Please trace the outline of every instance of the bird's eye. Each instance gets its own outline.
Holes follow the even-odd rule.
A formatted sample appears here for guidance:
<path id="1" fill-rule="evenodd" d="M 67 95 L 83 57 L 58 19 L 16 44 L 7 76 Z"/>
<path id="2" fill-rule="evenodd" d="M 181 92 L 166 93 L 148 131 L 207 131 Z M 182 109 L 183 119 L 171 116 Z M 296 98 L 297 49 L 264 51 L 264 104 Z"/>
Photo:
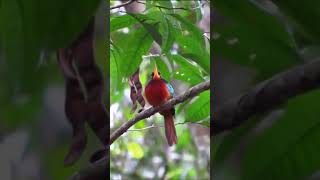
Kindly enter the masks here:
<path id="1" fill-rule="evenodd" d="M 158 74 L 161 75 L 160 71 L 158 71 Z"/>
<path id="2" fill-rule="evenodd" d="M 154 75 L 154 73 L 152 71 L 151 77 L 155 76 Z"/>

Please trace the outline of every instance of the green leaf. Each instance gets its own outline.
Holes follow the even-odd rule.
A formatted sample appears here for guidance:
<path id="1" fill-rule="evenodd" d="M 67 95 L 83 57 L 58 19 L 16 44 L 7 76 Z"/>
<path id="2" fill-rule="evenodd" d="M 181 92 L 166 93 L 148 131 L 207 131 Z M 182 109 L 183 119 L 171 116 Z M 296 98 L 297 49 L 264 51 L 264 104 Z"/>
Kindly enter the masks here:
<path id="1" fill-rule="evenodd" d="M 215 53 L 216 57 L 230 60 L 233 62 L 255 68 L 258 72 L 259 79 L 264 79 L 272 75 L 300 62 L 299 56 L 294 46 L 293 39 L 276 17 L 271 15 L 259 8 L 249 1 L 216 0 L 214 5 L 218 12 L 226 18 L 227 23 L 216 23 L 213 34 L 214 39 Z"/>
<path id="2" fill-rule="evenodd" d="M 119 91 L 121 90 L 120 86 L 123 84 L 122 81 L 120 65 L 122 50 L 118 48 L 118 47 L 113 44 L 112 43 L 110 50 L 110 67 L 113 67 L 111 68 L 110 69 L 110 78 L 111 90 L 112 92 Z"/>
<path id="3" fill-rule="evenodd" d="M 210 56 L 206 49 L 203 35 L 200 29 L 196 26 L 183 17 L 176 14 L 169 14 L 173 17 L 182 23 L 182 25 L 187 29 L 183 31 L 177 36 L 177 40 L 180 48 L 182 52 L 182 55 L 191 59 L 204 69 L 205 74 L 210 74 Z"/>
<path id="4" fill-rule="evenodd" d="M 128 14 L 125 15 L 112 17 L 110 19 L 110 32 L 114 32 L 114 31 L 127 27 L 129 27 L 134 24 L 138 22 L 137 20 L 130 15 Z"/>
<path id="5" fill-rule="evenodd" d="M 161 49 L 162 47 L 162 53 L 163 53 L 167 54 L 170 50 L 175 40 L 175 32 L 173 26 L 169 20 L 165 16 L 163 24 L 164 30 L 162 37 L 162 41 L 163 43 Z"/>
<path id="6" fill-rule="evenodd" d="M 174 13 L 174 10 L 172 9 L 173 7 L 171 1 L 155 1 L 157 4 L 163 7 L 169 8 L 167 9 L 163 8 L 160 10 L 165 11 L 169 12 Z"/>
<path id="7" fill-rule="evenodd" d="M 177 63 L 179 67 L 173 73 L 173 77 L 176 79 L 181 80 L 185 82 L 191 84 L 189 85 L 194 85 L 204 81 L 204 79 L 199 69 L 201 69 L 196 65 L 198 64 L 192 64 L 192 62 L 185 58 L 180 55 L 170 55 L 167 57 L 173 60 Z"/>
<path id="8" fill-rule="evenodd" d="M 199 44 L 204 45 L 203 33 L 201 31 L 198 27 L 189 21 L 185 18 L 177 14 L 169 14 L 173 17 L 182 23 L 189 32 L 190 30 L 190 35 L 191 33 L 193 37 Z"/>
<path id="9" fill-rule="evenodd" d="M 274 123 L 272 127 L 268 129 L 247 146 L 244 158 L 244 170 L 243 179 L 250 180 L 262 177 L 265 179 L 289 179 L 294 180 L 305 179 L 320 168 L 320 158 L 319 154 L 320 144 L 319 140 L 320 136 L 320 123 L 319 119 L 320 115 L 319 109 L 320 91 L 317 90 L 295 98 L 294 98 L 288 102 L 288 106 L 286 112 Z"/>
<path id="10" fill-rule="evenodd" d="M 150 34 L 155 41 L 161 46 L 162 44 L 162 39 L 161 35 L 158 30 L 159 25 L 158 25 L 160 22 L 154 19 L 150 18 L 151 17 L 146 15 L 140 14 L 127 13 L 130 15 L 138 21 Z"/>
<path id="11" fill-rule="evenodd" d="M 150 48 L 152 43 L 152 39 L 148 32 L 143 28 L 138 28 L 140 29 L 135 30 L 131 36 L 127 39 L 125 44 L 124 47 L 119 47 L 124 50 L 124 52 L 121 58 L 121 62 L 120 66 L 121 70 L 121 74 L 127 77 L 131 76 L 137 69 L 141 63 L 142 59 L 142 55 L 144 55 L 148 52 Z"/>
<path id="12" fill-rule="evenodd" d="M 185 117 L 185 122 L 197 122 L 202 120 L 210 116 L 210 91 L 206 91 L 202 93 L 201 93 L 194 102 L 190 102 L 192 103 L 187 107 Z"/>
<path id="13" fill-rule="evenodd" d="M 178 152 L 180 150 L 184 150 L 186 147 L 190 142 L 191 135 L 189 130 L 185 130 L 184 132 L 183 130 L 181 134 L 179 134 L 179 143 L 176 145 L 177 147 Z"/>
<path id="14" fill-rule="evenodd" d="M 161 77 L 165 79 L 166 80 L 170 80 L 170 73 L 168 68 L 166 64 L 162 58 L 160 57 L 153 57 L 150 59 L 154 60 L 158 69 L 161 74 Z"/>

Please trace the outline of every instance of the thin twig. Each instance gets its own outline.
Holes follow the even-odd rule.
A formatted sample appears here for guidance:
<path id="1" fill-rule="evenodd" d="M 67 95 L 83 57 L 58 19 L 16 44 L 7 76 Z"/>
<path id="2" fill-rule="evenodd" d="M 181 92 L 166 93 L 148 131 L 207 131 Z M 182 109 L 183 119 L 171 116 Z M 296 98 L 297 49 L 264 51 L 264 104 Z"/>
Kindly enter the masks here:
<path id="1" fill-rule="evenodd" d="M 110 10 L 122 7 L 130 4 L 134 2 L 136 0 L 130 0 L 126 2 L 119 5 L 118 5 L 111 7 L 110 6 Z"/>
<path id="2" fill-rule="evenodd" d="M 166 9 L 170 10 L 177 9 L 188 11 L 189 11 L 191 10 L 181 7 L 174 7 L 172 8 L 158 5 L 153 5 L 154 7 L 163 8 L 161 9 Z M 142 4 L 147 4 L 145 2 L 137 1 L 135 2 Z"/>
<path id="3" fill-rule="evenodd" d="M 157 125 L 151 124 L 153 125 L 144 128 L 130 129 L 126 130 L 129 131 L 140 131 L 147 130 L 152 128 L 165 127 L 162 125 Z M 188 124 L 186 123 L 181 122 L 179 123 L 175 123 L 175 126 L 184 124 Z"/>
<path id="4" fill-rule="evenodd" d="M 124 133 L 132 126 L 141 120 L 149 117 L 156 113 L 165 109 L 168 109 L 179 103 L 181 103 L 190 98 L 194 97 L 204 91 L 209 89 L 210 87 L 210 80 L 205 82 L 204 82 L 197 85 L 193 87 L 188 90 L 183 94 L 175 97 L 171 99 L 167 102 L 160 106 L 156 107 L 152 107 L 139 113 L 132 119 L 123 124 L 116 130 L 111 134 L 110 139 L 110 145 L 118 138 Z"/>

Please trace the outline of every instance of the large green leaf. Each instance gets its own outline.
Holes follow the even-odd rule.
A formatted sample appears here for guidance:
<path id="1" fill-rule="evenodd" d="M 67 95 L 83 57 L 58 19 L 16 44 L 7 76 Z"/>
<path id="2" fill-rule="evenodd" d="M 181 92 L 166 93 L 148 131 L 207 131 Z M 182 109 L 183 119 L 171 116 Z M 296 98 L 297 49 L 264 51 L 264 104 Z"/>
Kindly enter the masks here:
<path id="1" fill-rule="evenodd" d="M 175 35 L 176 33 L 174 28 L 172 24 L 168 18 L 164 17 L 164 22 L 162 22 L 163 28 L 164 30 L 162 36 L 162 53 L 163 53 L 167 54 L 170 50 L 173 45 L 173 44 L 175 40 Z"/>
<path id="2" fill-rule="evenodd" d="M 248 0 L 241 1 L 223 0 L 218 0 L 214 2 L 214 6 L 218 12 L 226 18 L 224 23 L 216 23 L 213 34 L 214 40 L 215 56 L 233 61 L 240 64 L 255 68 L 258 72 L 259 77 L 262 79 L 266 78 L 277 72 L 279 72 L 301 61 L 294 47 L 292 38 L 283 25 L 277 18 L 258 8 Z"/>
<path id="3" fill-rule="evenodd" d="M 320 115 L 319 109 L 320 91 L 317 90 L 295 98 L 289 101 L 286 112 L 277 120 L 273 126 L 265 131 L 265 133 L 258 137 L 251 143 L 247 147 L 244 160 L 244 170 L 243 179 L 247 180 L 264 178 L 265 179 L 286 179 L 297 180 L 304 179 L 320 168 L 320 158 L 319 154 L 320 144 L 319 140 L 320 136 L 320 123 L 319 119 Z"/>
<path id="4" fill-rule="evenodd" d="M 190 22 L 185 18 L 176 14 L 169 14 L 173 17 L 180 22 L 186 29 L 187 30 L 182 30 L 178 36 L 176 37 L 182 55 L 188 57 L 198 64 L 204 69 L 205 73 L 209 74 L 210 72 L 210 56 L 206 49 L 204 41 L 203 33 L 201 31 L 197 26 Z"/>
<path id="5" fill-rule="evenodd" d="M 153 57 L 152 59 L 154 60 L 158 69 L 161 74 L 161 77 L 168 81 L 170 80 L 170 72 L 166 64 L 162 58 L 160 57 Z"/>
<path id="6" fill-rule="evenodd" d="M 135 23 L 137 23 L 137 20 L 130 15 L 128 14 L 125 15 L 112 17 L 110 19 L 110 32 L 111 32 L 127 27 L 129 27 Z"/>
<path id="7" fill-rule="evenodd" d="M 185 122 L 197 122 L 202 120 L 210 116 L 210 91 L 206 91 L 202 93 L 201 93 L 194 102 L 190 102 L 192 103 L 187 107 L 185 113 L 186 111 L 185 118 Z"/>
<path id="8" fill-rule="evenodd" d="M 128 77 L 132 75 L 137 69 L 140 65 L 142 60 L 142 55 L 146 55 L 150 48 L 152 43 L 152 39 L 149 33 L 143 28 L 139 28 L 135 30 L 134 30 L 129 38 L 130 39 L 127 39 L 125 44 L 123 46 L 125 47 L 118 47 L 124 50 L 124 52 L 121 58 L 120 64 L 119 66 L 121 70 L 121 74 L 125 76 L 123 77 Z"/>
<path id="9" fill-rule="evenodd" d="M 162 44 L 162 39 L 161 34 L 160 34 L 158 29 L 160 21 L 153 19 L 151 15 L 137 14 L 130 13 L 129 15 L 130 15 L 138 21 L 149 33 L 156 42 L 161 46 Z M 155 13 L 151 13 L 149 14 L 153 14 Z"/>
<path id="10" fill-rule="evenodd" d="M 121 71 L 120 63 L 121 59 L 121 54 L 123 51 L 113 44 L 112 43 L 110 50 L 110 67 L 113 67 L 111 68 L 110 69 L 111 89 L 112 91 L 110 92 L 114 92 L 122 90 L 121 89 L 120 86 L 124 83 L 120 82 L 122 81 L 122 75 L 120 71 Z"/>
<path id="11" fill-rule="evenodd" d="M 173 77 L 176 79 L 181 80 L 185 82 L 191 84 L 189 85 L 194 85 L 204 81 L 204 78 L 202 74 L 198 65 L 196 64 L 192 64 L 192 62 L 185 58 L 180 55 L 169 55 L 168 58 L 175 61 L 178 65 L 179 67 L 173 73 Z"/>

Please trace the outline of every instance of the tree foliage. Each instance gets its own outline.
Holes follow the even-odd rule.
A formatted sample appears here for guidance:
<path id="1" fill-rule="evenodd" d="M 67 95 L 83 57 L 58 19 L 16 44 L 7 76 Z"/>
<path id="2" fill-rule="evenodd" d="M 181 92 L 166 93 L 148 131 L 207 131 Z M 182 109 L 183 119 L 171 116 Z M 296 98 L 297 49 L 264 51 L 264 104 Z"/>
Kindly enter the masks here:
<path id="1" fill-rule="evenodd" d="M 139 75 L 143 90 L 147 83 L 154 67 L 157 66 L 163 77 L 173 85 L 177 94 L 181 94 L 190 87 L 208 80 L 210 76 L 210 48 L 209 41 L 197 24 L 202 18 L 201 8 L 208 4 L 203 5 L 198 1 L 180 1 L 174 3 L 170 1 L 140 1 L 138 5 L 144 6 L 143 12 L 125 12 L 121 9 L 115 9 L 111 11 L 110 28 L 111 94 L 111 132 L 133 117 L 138 112 L 131 113 L 132 102 L 129 95 L 130 89 L 129 79 L 139 68 Z M 110 164 L 111 168 L 111 177 L 116 178 L 120 176 L 125 179 L 129 177 L 138 179 L 145 178 L 159 178 L 163 177 L 177 179 L 208 178 L 208 157 L 202 157 L 200 162 L 201 151 L 196 148 L 197 138 L 193 137 L 188 127 L 188 123 L 197 123 L 204 127 L 209 127 L 210 105 L 210 92 L 204 92 L 195 98 L 177 106 L 177 111 L 175 120 L 178 138 L 178 143 L 175 148 L 168 148 L 164 137 L 163 117 L 157 115 L 137 123 L 126 133 L 116 140 L 111 146 Z"/>
<path id="2" fill-rule="evenodd" d="M 216 58 L 222 58 L 251 69 L 257 72 L 252 83 L 265 79 L 292 66 L 315 60 L 319 57 L 319 47 L 320 27 L 314 23 L 314 19 L 320 16 L 318 8 L 319 2 L 313 1 L 269 1 L 265 3 L 247 0 L 243 1 L 219 0 L 213 2 L 214 10 L 224 18 L 223 23 L 219 22 L 214 23 L 214 49 Z M 319 125 L 319 113 L 316 107 L 320 98 L 319 90 L 305 94 L 291 99 L 285 104 L 270 113 L 254 117 L 224 137 L 220 136 L 215 136 L 215 150 L 213 155 L 214 173 L 214 178 L 247 179 L 305 179 L 312 176 L 320 167 L 318 151 Z M 241 168 L 233 168 L 230 163 L 230 157 L 240 147 L 243 152 L 243 158 L 239 161 Z M 262 123 L 270 124 L 265 129 L 261 130 Z M 259 134 L 256 134 L 260 126 Z M 245 140 L 246 146 L 242 145 Z"/>

